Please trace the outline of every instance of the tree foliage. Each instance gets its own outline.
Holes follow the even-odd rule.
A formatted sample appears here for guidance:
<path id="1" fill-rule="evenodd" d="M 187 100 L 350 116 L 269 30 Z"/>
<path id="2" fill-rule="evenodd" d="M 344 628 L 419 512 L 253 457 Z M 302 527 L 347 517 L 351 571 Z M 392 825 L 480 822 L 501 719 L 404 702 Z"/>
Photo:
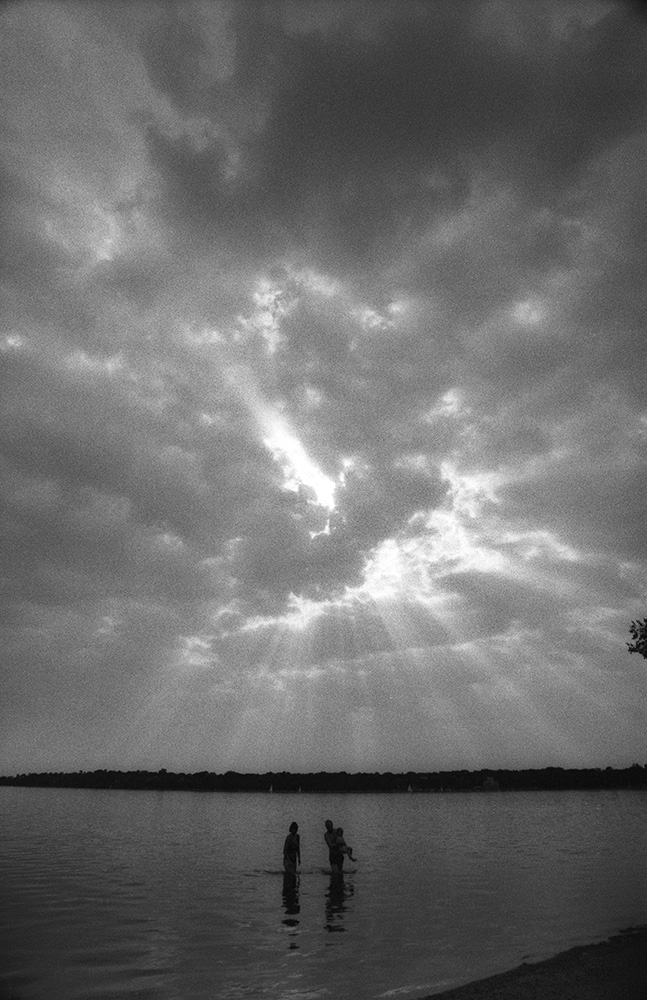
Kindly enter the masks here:
<path id="1" fill-rule="evenodd" d="M 632 621 L 630 631 L 633 641 L 632 643 L 627 643 L 630 654 L 636 652 L 647 659 L 647 619 L 644 620 Z"/>
<path id="2" fill-rule="evenodd" d="M 647 765 L 634 764 L 630 767 L 619 769 L 546 767 L 538 769 L 458 771 L 383 773 L 318 772 L 314 773 L 267 772 L 263 774 L 228 772 L 224 774 L 204 771 L 191 774 L 164 770 L 124 772 L 104 769 L 71 773 L 53 772 L 0 776 L 0 786 L 10 785 L 40 787 L 93 788 L 120 790 L 164 791 L 284 793 L 397 792 L 477 792 L 527 790 L 568 790 L 626 788 L 647 789 Z"/>

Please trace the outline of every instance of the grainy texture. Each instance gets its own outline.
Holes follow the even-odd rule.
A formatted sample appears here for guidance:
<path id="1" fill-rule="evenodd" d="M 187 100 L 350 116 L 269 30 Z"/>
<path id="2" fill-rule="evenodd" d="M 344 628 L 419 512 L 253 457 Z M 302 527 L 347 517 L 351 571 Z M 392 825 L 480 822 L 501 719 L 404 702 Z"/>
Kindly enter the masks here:
<path id="1" fill-rule="evenodd" d="M 522 965 L 510 971 L 433 995 L 442 1000 L 644 1000 L 647 996 L 647 926 L 630 930 L 598 944 L 576 947 L 544 961 Z"/>

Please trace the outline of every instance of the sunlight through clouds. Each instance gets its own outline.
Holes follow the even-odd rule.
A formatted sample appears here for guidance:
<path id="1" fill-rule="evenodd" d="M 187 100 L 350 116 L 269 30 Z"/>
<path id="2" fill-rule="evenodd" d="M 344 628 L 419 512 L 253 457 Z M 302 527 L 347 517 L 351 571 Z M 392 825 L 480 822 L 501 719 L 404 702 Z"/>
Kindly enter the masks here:
<path id="1" fill-rule="evenodd" d="M 497 4 L 349 4 L 324 10 L 316 4 L 141 4 L 67 5 L 9 4 L 0 11 L 5 142 L 0 155 L 5 243 L 0 396 L 1 626 L 8 684 L 2 708 L 2 767 L 323 768 L 631 764 L 644 750 L 643 679 L 624 644 L 627 623 L 645 614 L 644 447 L 647 431 L 644 251 L 647 76 L 642 33 L 630 4 L 571 5 L 571 16 L 549 6 Z"/>
<path id="2" fill-rule="evenodd" d="M 304 486 L 309 488 L 313 491 L 317 504 L 331 511 L 335 509 L 335 483 L 320 470 L 309 458 L 299 440 L 285 429 L 280 418 L 268 421 L 270 433 L 264 442 L 283 469 L 285 480 L 284 484 L 286 489 L 298 491 L 299 487 Z"/>

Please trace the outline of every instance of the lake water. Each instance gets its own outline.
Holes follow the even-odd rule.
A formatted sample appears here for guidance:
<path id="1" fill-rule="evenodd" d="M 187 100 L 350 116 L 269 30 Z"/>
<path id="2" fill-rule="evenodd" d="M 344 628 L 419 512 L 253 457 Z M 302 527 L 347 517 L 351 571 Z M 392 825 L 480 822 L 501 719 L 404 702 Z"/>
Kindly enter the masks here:
<path id="1" fill-rule="evenodd" d="M 51 1000 L 141 998 L 148 1000 L 237 1000 L 250 997 L 278 1000 L 416 998 L 593 940 L 629 926 L 647 923 L 646 839 L 647 793 L 642 791 L 532 792 L 481 794 L 247 794 L 7 788 L 0 788 L 2 835 L 0 935 L 4 945 L 0 978 L 0 995 L 7 1000 Z M 342 825 L 359 861 L 339 880 L 325 871 L 324 819 Z M 293 818 L 300 824 L 303 868 L 296 885 L 284 882 L 281 845 Z"/>

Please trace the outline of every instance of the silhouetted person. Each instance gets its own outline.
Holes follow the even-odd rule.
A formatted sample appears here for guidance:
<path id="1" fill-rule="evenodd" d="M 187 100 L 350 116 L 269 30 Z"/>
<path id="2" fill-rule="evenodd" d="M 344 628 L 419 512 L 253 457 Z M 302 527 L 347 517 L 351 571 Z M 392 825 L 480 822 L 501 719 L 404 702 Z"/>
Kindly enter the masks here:
<path id="1" fill-rule="evenodd" d="M 343 854 L 347 855 L 351 861 L 355 862 L 357 860 L 352 853 L 352 847 L 346 845 L 343 834 L 343 828 L 339 827 L 335 830 L 336 847 Z"/>
<path id="2" fill-rule="evenodd" d="M 325 821 L 326 832 L 324 838 L 329 850 L 329 861 L 332 873 L 343 873 L 344 854 L 338 846 L 337 839 L 332 820 L 329 819 Z"/>
<path id="3" fill-rule="evenodd" d="M 285 839 L 283 851 L 283 861 L 285 872 L 296 876 L 297 868 L 297 863 L 301 864 L 300 847 L 300 838 L 298 832 L 298 823 L 292 822 L 289 828 L 289 833 Z"/>

